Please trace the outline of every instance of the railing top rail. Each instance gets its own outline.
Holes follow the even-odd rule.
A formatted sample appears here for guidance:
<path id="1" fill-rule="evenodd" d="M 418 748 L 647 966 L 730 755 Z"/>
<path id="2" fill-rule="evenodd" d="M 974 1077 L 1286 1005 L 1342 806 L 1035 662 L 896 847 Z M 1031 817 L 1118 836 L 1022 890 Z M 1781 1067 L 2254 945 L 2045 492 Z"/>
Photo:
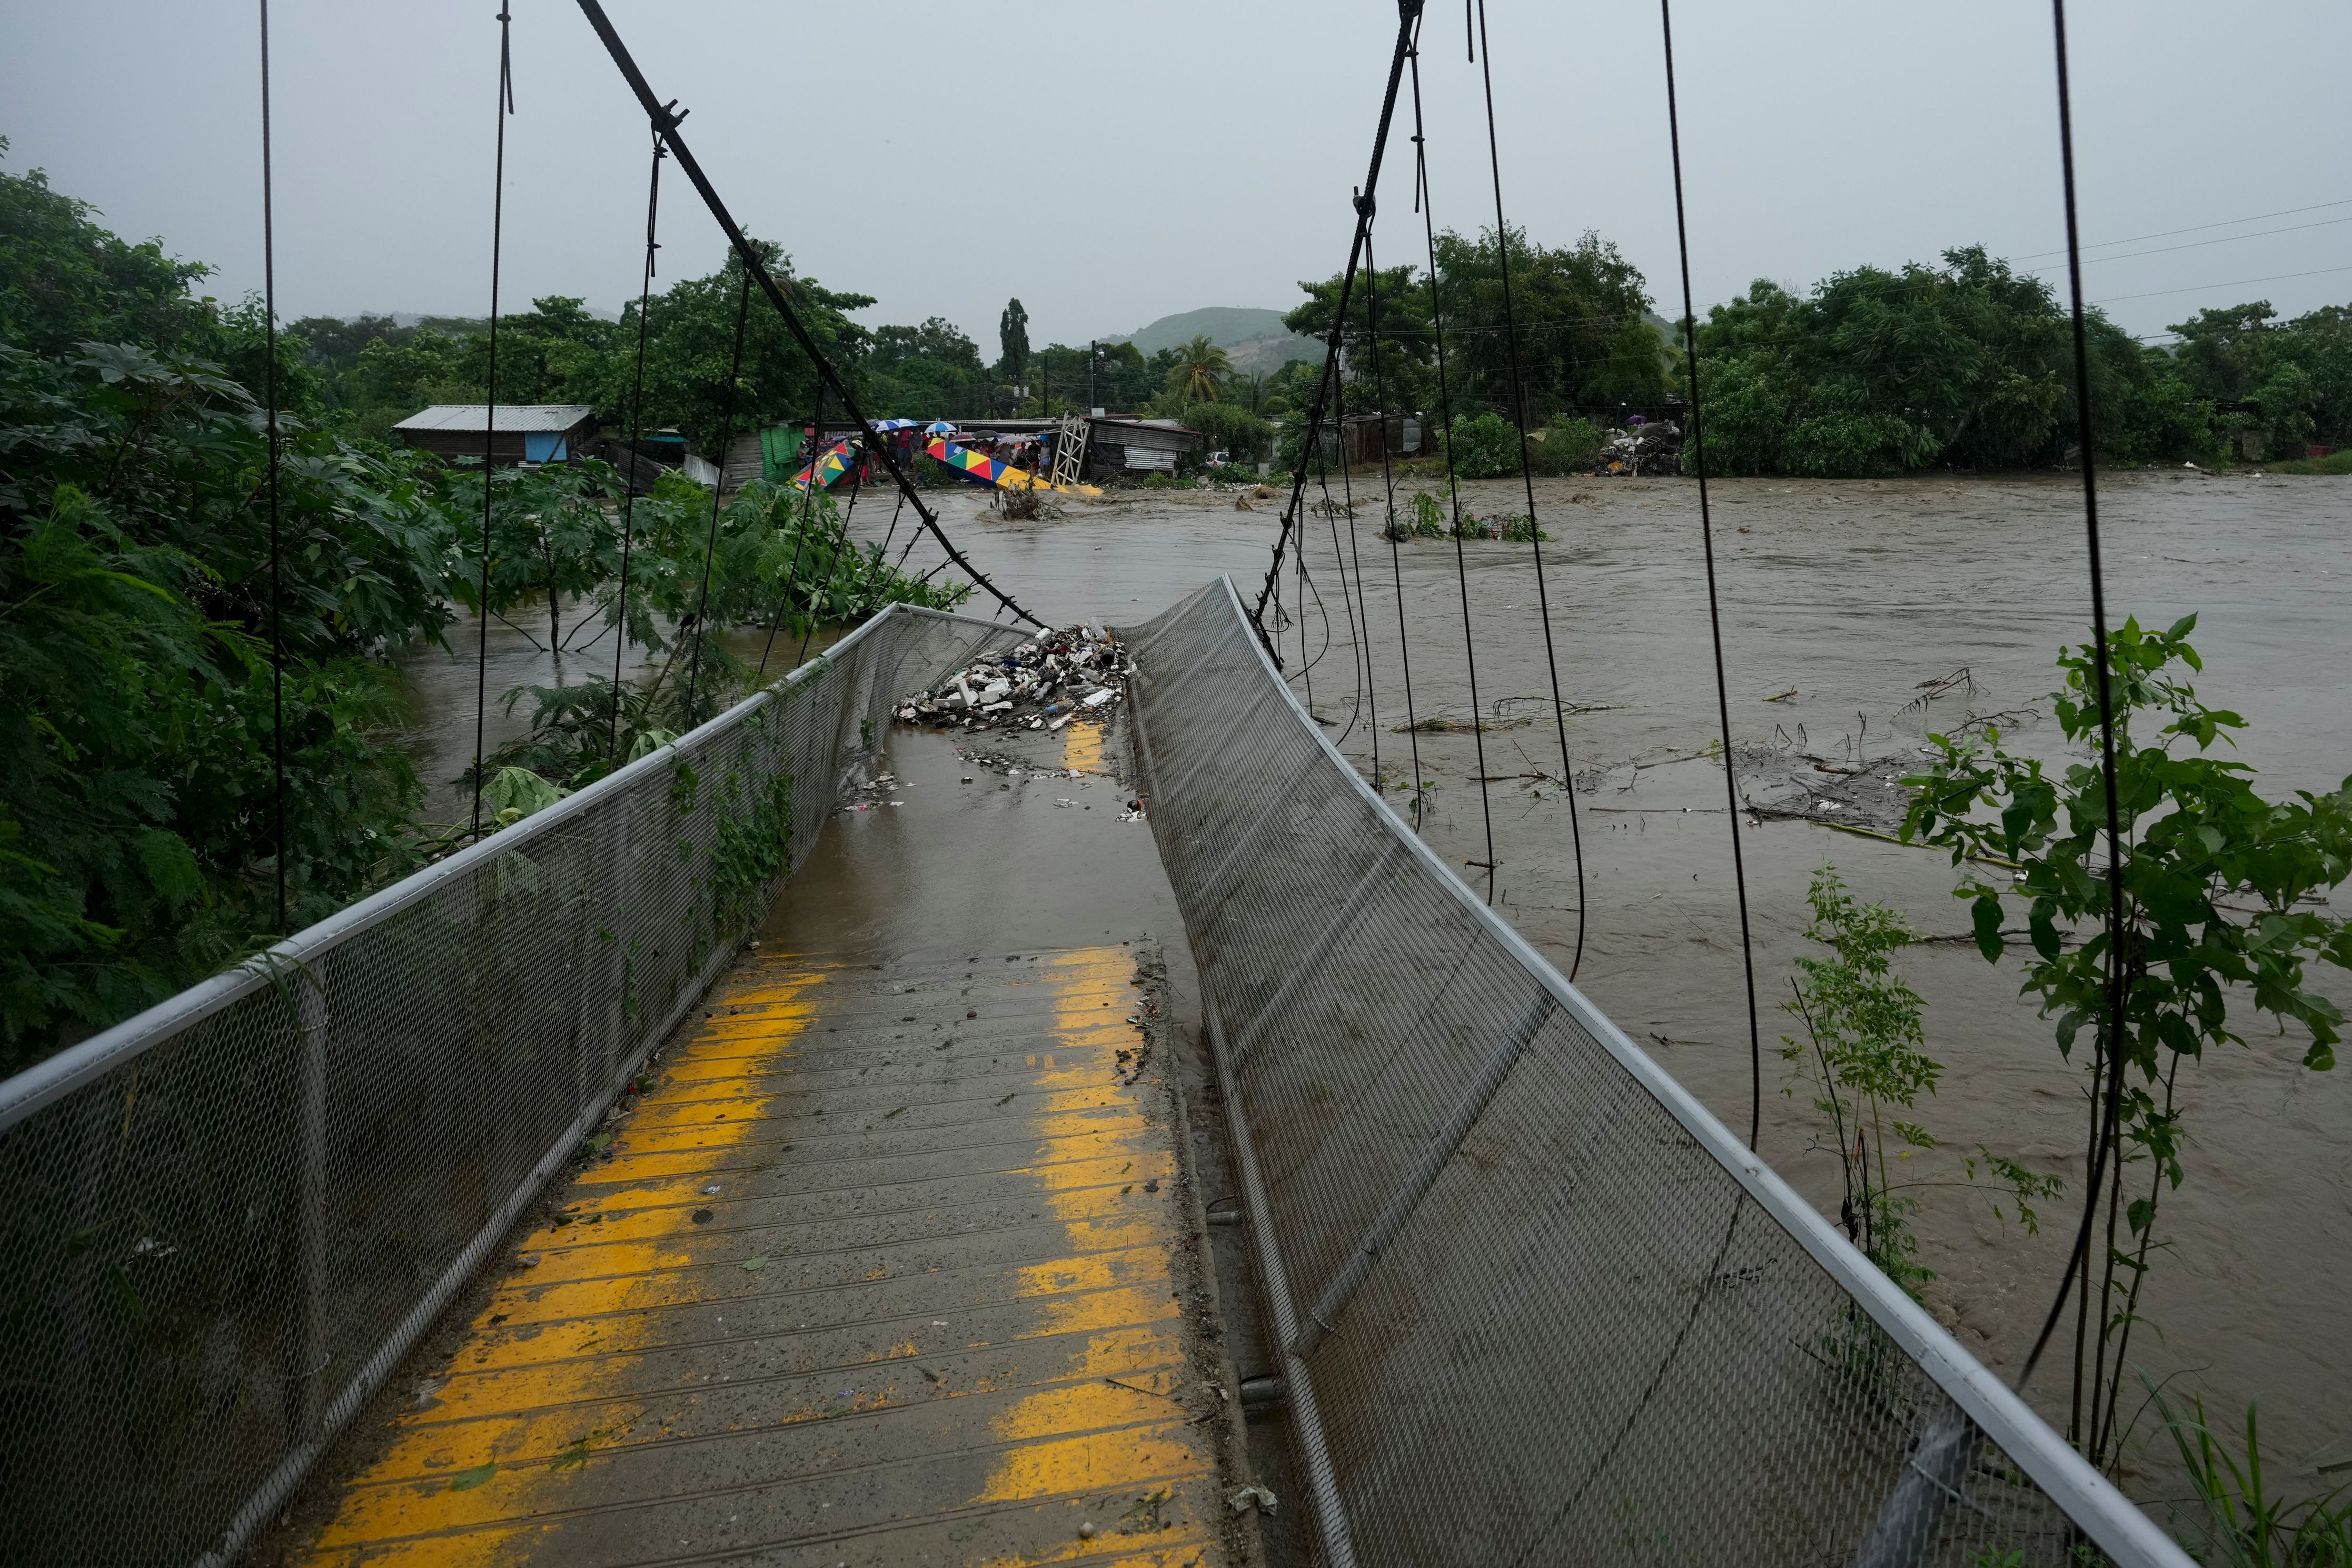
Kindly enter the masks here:
<path id="1" fill-rule="evenodd" d="M 926 616 L 1007 632 L 1021 628 L 922 606 L 892 605 L 875 614 L 838 642 L 700 726 L 492 837 L 485 837 L 276 942 L 268 949 L 0 1082 L 0 1133 L 5 1131 L 50 1103 L 131 1060 L 184 1029 L 228 1006 L 289 968 L 294 968 L 395 914 L 446 880 L 553 831 L 686 749 L 743 721 L 783 690 L 799 684 L 827 661 L 853 648 L 893 615 Z"/>
<path id="2" fill-rule="evenodd" d="M 1309 735 L 1381 823 L 1479 925 L 1531 974 L 1833 1279 L 1913 1361 L 2123 1568 L 2193 1568 L 2179 1546 L 1868 1259 L 1675 1079 L 1637 1046 L 1516 930 L 1474 894 L 1372 788 L 1309 716 L 1254 633 L 1244 638 Z M 1249 616 L 1230 574 L 1219 579 L 1233 614 L 1247 627 Z"/>

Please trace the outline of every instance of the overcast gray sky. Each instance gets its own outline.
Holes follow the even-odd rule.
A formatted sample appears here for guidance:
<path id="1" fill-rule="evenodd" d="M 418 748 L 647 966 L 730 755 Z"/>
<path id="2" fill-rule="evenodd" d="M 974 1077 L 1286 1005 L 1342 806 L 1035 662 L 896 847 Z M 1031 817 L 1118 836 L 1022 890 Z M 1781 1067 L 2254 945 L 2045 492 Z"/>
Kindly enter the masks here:
<path id="1" fill-rule="evenodd" d="M 1366 159 L 1395 16 L 1381 0 L 1188 0 L 1188 4 L 863 6 L 610 0 L 610 11 L 656 89 L 693 110 L 684 132 L 741 220 L 825 284 L 877 295 L 868 323 L 946 315 L 992 353 L 1003 300 L 1025 300 L 1034 341 L 1082 341 L 1202 305 L 1292 306 L 1297 279 L 1338 270 Z M 1702 309 L 1762 275 L 1796 286 L 1862 262 L 1893 264 L 1974 240 L 2021 259 L 2063 247 L 2048 5 L 1684 0 L 1675 14 L 1695 287 Z M 2095 250 L 2086 291 L 2132 331 L 2150 333 L 2199 307 L 2266 296 L 2290 313 L 2352 297 L 2352 161 L 2340 73 L 2352 50 L 2352 7 L 2338 0 L 2074 0 L 2076 117 L 2086 242 L 2257 219 Z M 495 0 L 276 0 L 278 299 L 286 315 L 401 310 L 478 314 L 488 302 Z M 255 5 L 199 0 L 89 0 L 0 9 L 0 125 L 12 171 L 45 166 L 57 187 L 96 203 L 115 230 L 217 265 L 214 292 L 236 296 L 261 283 Z M 1512 221 L 1555 243 L 1591 227 L 1622 245 L 1670 316 L 1678 292 L 1657 16 L 1654 7 L 1489 0 L 1505 193 Z M 643 119 L 577 9 L 563 0 L 513 0 L 517 115 L 509 123 L 504 299 L 567 293 L 614 309 L 637 286 L 646 141 Z M 1484 119 L 1458 6 L 1436 0 L 1426 25 L 1423 67 L 1435 210 L 1441 226 L 1491 223 Z M 665 182 L 666 272 L 707 273 L 721 259 L 720 236 L 681 181 Z M 1383 259 L 1409 258 L 1409 152 L 1402 114 L 1383 197 Z"/>

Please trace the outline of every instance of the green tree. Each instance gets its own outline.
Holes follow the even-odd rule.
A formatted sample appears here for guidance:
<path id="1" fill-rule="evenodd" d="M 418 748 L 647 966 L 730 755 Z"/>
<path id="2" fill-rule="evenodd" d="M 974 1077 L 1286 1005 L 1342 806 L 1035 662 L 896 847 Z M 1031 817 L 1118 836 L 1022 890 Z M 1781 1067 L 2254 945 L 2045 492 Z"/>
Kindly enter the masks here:
<path id="1" fill-rule="evenodd" d="M 545 643 L 519 626 L 535 645 L 554 655 L 560 679 L 566 642 L 562 621 L 563 607 L 618 575 L 621 551 L 617 515 L 606 505 L 623 492 L 616 474 L 599 461 L 495 470 L 488 476 L 478 467 L 454 473 L 440 489 L 448 513 L 457 522 L 458 564 L 451 574 L 454 595 L 471 611 L 492 615 L 515 626 L 509 613 L 534 603 L 548 620 Z M 487 481 L 491 489 L 488 601 L 483 603 L 482 549 L 483 488 Z"/>
<path id="2" fill-rule="evenodd" d="M 1187 406 L 1181 416 L 1189 426 L 1202 432 L 1208 450 L 1227 452 L 1232 462 L 1253 464 L 1265 456 L 1275 427 L 1267 421 L 1250 413 L 1237 404 L 1220 402 L 1197 402 Z"/>
<path id="3" fill-rule="evenodd" d="M 1705 405 L 1702 436 L 1706 458 L 1716 471 L 1849 477 L 1930 468 L 1999 468 L 2055 463 L 2066 458 L 2074 425 L 2071 324 L 2050 286 L 1972 247 L 1946 251 L 1938 268 L 1911 262 L 1896 272 L 1869 266 L 1833 275 L 1801 298 L 1765 279 L 1711 312 L 1697 334 Z M 2094 309 L 2088 316 L 2095 436 L 2103 455 L 2129 461 L 2202 455 L 2209 441 L 2205 422 L 2161 353 L 2148 353 Z M 1700 456 L 1695 447 L 1685 453 L 1686 468 Z"/>
<path id="4" fill-rule="evenodd" d="M 1010 300 L 1001 315 L 999 326 L 1000 350 L 999 374 L 1008 380 L 1018 381 L 1026 370 L 1030 349 L 1027 332 L 1028 315 L 1021 301 L 1015 298 Z"/>
<path id="5" fill-rule="evenodd" d="M 1418 268 L 1406 264 L 1360 275 L 1350 294 L 1343 345 L 1349 371 L 1331 407 L 1349 413 L 1373 412 L 1383 395 L 1389 410 L 1414 411 L 1437 407 L 1430 296 Z M 1326 342 L 1333 324 L 1342 279 L 1337 275 L 1319 281 L 1302 280 L 1298 286 L 1309 298 L 1283 317 L 1288 331 Z M 1313 359 L 1287 363 L 1269 381 L 1268 395 L 1283 397 L 1287 410 L 1308 408 L 1324 367 L 1323 354 Z M 1379 337 L 1371 336 L 1376 310 Z"/>
<path id="6" fill-rule="evenodd" d="M 2189 616 L 2160 633 L 2129 621 L 2109 634 L 2122 914 L 2111 930 L 2105 780 L 2095 761 L 2071 762 L 2053 778 L 2040 761 L 2003 751 L 1999 740 L 1932 736 L 1937 760 L 1918 776 L 1902 837 L 1951 849 L 1954 864 L 1969 868 L 1955 895 L 1970 901 L 1978 942 L 1989 963 L 2004 956 L 2005 900 L 2023 901 L 2031 946 L 2022 987 L 2056 1023 L 2056 1044 L 2067 1060 L 2088 1030 L 2086 1166 L 2105 1170 L 2078 1288 L 2070 1436 L 2095 1465 L 2114 1460 L 2121 1438 L 2117 1405 L 2144 1281 L 2153 1264 L 2161 1200 L 2185 1179 L 2184 1070 L 2209 1064 L 2207 1052 L 2246 1042 L 2231 1026 L 2233 1005 L 2300 1026 L 2309 1037 L 2303 1064 L 2316 1071 L 2332 1068 L 2344 1016 L 2305 980 L 2311 960 L 2352 969 L 2352 923 L 2314 907 L 2352 874 L 2352 777 L 2331 792 L 2272 802 L 2255 793 L 2249 765 L 2205 754 L 2245 721 L 2201 703 L 2182 672 L 2201 670 Z M 2053 699 L 2066 742 L 2079 749 L 2097 742 L 2096 647 L 2087 643 L 2061 653 L 2065 685 Z M 1991 879 L 1975 868 L 2007 861 L 2022 867 L 2016 883 Z M 2122 995 L 2122 1029 L 2114 1032 L 2110 985 Z"/>
<path id="7" fill-rule="evenodd" d="M 1911 1154 L 1936 1147 L 1936 1140 L 1912 1117 L 1919 1095 L 1933 1092 L 1943 1067 L 1925 1051 L 1924 1001 L 1893 968 L 1892 957 L 1916 937 L 1902 918 L 1885 905 L 1855 900 L 1832 866 L 1816 871 L 1807 895 L 1812 916 L 1804 935 L 1826 950 L 1824 956 L 1801 955 L 1794 961 L 1801 977 L 1783 1009 L 1801 1020 L 1806 1039 L 1782 1038 L 1782 1055 L 1813 1085 L 1816 1109 L 1829 1119 L 1843 1183 L 1839 1218 L 1848 1236 L 1889 1278 L 1910 1291 L 1935 1274 L 1918 1261 L 1909 1218 L 1917 1203 L 1895 1174 Z M 1889 1142 L 1896 1149 L 1890 1167 Z"/>
<path id="8" fill-rule="evenodd" d="M 1521 229 L 1509 233 L 1511 311 L 1504 311 L 1503 250 L 1490 229 L 1471 239 L 1451 230 L 1437 237 L 1436 256 L 1446 326 L 1449 377 L 1464 395 L 1509 413 L 1513 335 L 1506 327 L 1515 322 L 1521 385 L 1530 403 L 1528 421 L 1538 422 L 1555 410 L 1657 409 L 1671 395 L 1665 343 L 1654 321 L 1644 277 L 1610 243 L 1590 230 L 1571 247 L 1534 245 Z"/>
<path id="9" fill-rule="evenodd" d="M 760 672 L 732 653 L 723 634 L 741 628 L 765 629 L 775 658 L 765 671 L 771 680 L 784 672 L 814 626 L 863 619 L 892 602 L 950 609 L 970 596 L 970 584 L 904 574 L 884 559 L 880 544 L 849 542 L 835 497 L 752 481 L 719 506 L 714 539 L 711 491 L 679 474 L 668 474 L 636 506 L 635 546 L 623 636 L 658 658 L 650 675 L 614 685 L 600 674 L 580 684 L 514 687 L 502 698 L 510 711 L 530 698 L 531 732 L 486 760 L 486 775 L 520 767 L 566 788 L 581 787 L 636 753 L 715 717 L 750 690 Z M 607 575 L 594 592 L 595 612 L 609 629 L 622 618 L 617 581 Z M 493 542 L 501 535 L 494 512 Z"/>
<path id="10" fill-rule="evenodd" d="M 1197 334 L 1177 350 L 1177 360 L 1169 374 L 1168 389 L 1181 404 L 1212 403 L 1219 401 L 1234 372 L 1228 353 L 1205 335 Z"/>

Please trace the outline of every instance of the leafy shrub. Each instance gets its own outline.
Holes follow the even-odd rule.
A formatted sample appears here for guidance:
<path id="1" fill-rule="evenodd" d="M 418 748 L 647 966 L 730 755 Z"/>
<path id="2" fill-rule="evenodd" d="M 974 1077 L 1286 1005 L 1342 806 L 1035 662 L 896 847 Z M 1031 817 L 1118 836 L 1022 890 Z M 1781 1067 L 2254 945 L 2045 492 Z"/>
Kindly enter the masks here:
<path id="1" fill-rule="evenodd" d="M 1208 451 L 1224 450 L 1237 464 L 1254 465 L 1265 452 L 1274 437 L 1274 426 L 1236 405 L 1219 402 L 1198 402 L 1186 405 L 1178 416 L 1186 426 L 1202 432 Z"/>
<path id="2" fill-rule="evenodd" d="M 1518 435 L 1515 428 L 1499 416 L 1490 413 L 1469 416 L 1458 416 L 1442 437 L 1454 474 L 1462 479 L 1486 479 L 1517 473 L 1519 465 Z"/>
<path id="3" fill-rule="evenodd" d="M 1528 433 L 1528 459 L 1531 471 L 1539 476 L 1555 477 L 1586 470 L 1594 464 L 1607 439 L 1601 429 L 1583 417 L 1558 414 L 1540 430 Z"/>

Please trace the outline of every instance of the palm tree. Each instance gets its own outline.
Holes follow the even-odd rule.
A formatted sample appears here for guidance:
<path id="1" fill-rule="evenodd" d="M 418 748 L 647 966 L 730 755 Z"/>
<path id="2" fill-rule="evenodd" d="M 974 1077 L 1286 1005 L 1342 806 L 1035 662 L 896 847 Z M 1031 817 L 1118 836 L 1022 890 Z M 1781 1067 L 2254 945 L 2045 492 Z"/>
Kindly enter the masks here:
<path id="1" fill-rule="evenodd" d="M 1179 358 L 1170 375 L 1170 388 L 1178 393 L 1182 402 L 1219 402 L 1225 384 L 1234 373 L 1228 354 L 1203 334 L 1195 336 L 1179 349 Z"/>

